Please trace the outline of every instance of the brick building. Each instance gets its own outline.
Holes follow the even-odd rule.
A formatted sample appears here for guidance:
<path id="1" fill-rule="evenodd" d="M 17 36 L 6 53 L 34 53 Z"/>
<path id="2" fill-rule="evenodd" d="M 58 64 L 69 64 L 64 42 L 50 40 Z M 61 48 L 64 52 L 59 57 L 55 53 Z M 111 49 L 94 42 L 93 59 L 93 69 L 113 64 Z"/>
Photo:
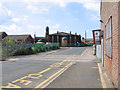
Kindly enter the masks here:
<path id="1" fill-rule="evenodd" d="M 46 27 L 46 32 L 45 36 L 46 42 L 59 43 L 61 44 L 62 42 L 62 38 L 66 38 L 67 40 L 67 45 L 70 46 L 77 46 L 77 43 L 81 43 L 81 35 L 77 35 L 77 33 L 73 34 L 70 32 L 71 33 L 62 32 L 58 32 L 57 30 L 57 33 L 51 34 L 49 34 L 49 27 Z"/>
<path id="2" fill-rule="evenodd" d="M 104 45 L 103 44 L 104 48 L 103 52 L 104 54 L 104 64 L 103 62 L 105 69 L 106 69 L 114 84 L 117 88 L 120 88 L 120 2 L 107 2 L 104 0 L 102 0 L 101 5 L 101 28 L 104 33 L 103 39 Z"/>
<path id="3" fill-rule="evenodd" d="M 31 35 L 27 34 L 29 35 L 7 35 L 7 36 L 3 38 L 3 41 L 10 39 L 13 40 L 17 42 L 18 41 L 26 43 L 33 43 L 34 41 L 34 40 Z"/>

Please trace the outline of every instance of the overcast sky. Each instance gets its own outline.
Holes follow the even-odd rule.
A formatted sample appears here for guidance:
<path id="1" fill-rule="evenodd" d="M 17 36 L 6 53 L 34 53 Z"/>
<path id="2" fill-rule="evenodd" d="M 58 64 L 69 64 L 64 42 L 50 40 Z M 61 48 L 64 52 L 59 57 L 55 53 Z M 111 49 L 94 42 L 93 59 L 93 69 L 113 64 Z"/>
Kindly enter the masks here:
<path id="1" fill-rule="evenodd" d="M 5 0 L 0 3 L 0 32 L 3 31 L 4 31 L 8 34 L 31 34 L 33 37 L 33 35 L 35 32 L 37 36 L 44 36 L 45 34 L 45 30 L 46 26 L 49 26 L 50 30 L 50 33 L 54 33 L 58 31 L 70 32 L 80 34 L 84 37 L 85 29 L 87 32 L 87 36 L 88 38 L 92 37 L 92 30 L 95 29 L 99 29 L 100 27 L 100 21 L 99 23 L 100 15 L 99 16 L 100 8 L 100 4 L 99 0 Z"/>

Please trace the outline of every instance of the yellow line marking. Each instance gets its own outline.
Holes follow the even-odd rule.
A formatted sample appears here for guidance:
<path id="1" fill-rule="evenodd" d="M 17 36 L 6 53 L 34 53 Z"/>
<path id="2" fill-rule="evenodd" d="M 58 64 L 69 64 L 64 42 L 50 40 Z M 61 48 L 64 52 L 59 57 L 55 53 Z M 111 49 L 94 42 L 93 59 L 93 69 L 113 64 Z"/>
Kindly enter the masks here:
<path id="1" fill-rule="evenodd" d="M 2 88 L 22 88 L 19 86 L 15 85 L 11 83 L 7 83 L 9 84 L 6 86 L 2 86 Z"/>
<path id="2" fill-rule="evenodd" d="M 34 88 L 39 88 L 44 84 L 47 82 L 56 75 L 63 70 L 65 69 L 63 68 L 61 69 L 57 72 L 44 81 Z"/>
<path id="3" fill-rule="evenodd" d="M 52 68 L 48 68 L 40 72 L 38 73 L 41 74 L 45 72 L 50 70 Z"/>
<path id="4" fill-rule="evenodd" d="M 38 74 L 34 73 L 36 74 L 30 74 L 29 73 L 28 78 L 38 79 L 44 75 L 41 75 L 37 73 Z"/>
<path id="5" fill-rule="evenodd" d="M 11 82 L 14 83 L 15 83 L 19 81 L 28 77 L 29 76 L 25 76 L 21 78 L 14 81 Z"/>
<path id="6" fill-rule="evenodd" d="M 71 64 L 66 65 L 65 68 L 60 69 L 59 71 L 55 73 L 47 79 L 35 87 L 35 88 L 39 88 L 50 80 L 55 76 L 61 72 L 62 71 L 69 66 L 73 64 L 74 63 L 69 63 Z"/>
<path id="7" fill-rule="evenodd" d="M 86 53 L 87 49 L 85 49 L 83 53 L 80 55 L 82 56 Z"/>

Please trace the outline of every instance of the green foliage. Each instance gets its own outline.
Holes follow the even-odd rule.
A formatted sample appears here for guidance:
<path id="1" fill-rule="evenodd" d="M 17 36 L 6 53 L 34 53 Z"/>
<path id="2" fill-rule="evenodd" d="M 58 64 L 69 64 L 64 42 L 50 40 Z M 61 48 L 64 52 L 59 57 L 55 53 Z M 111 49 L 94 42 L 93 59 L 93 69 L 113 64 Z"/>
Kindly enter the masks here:
<path id="1" fill-rule="evenodd" d="M 52 50 L 59 49 L 59 44 L 55 43 L 49 44 L 42 43 L 44 44 L 34 44 L 32 48 L 34 52 L 39 53 L 39 52 L 43 52 Z"/>
<path id="2" fill-rule="evenodd" d="M 102 59 L 99 59 L 100 64 L 102 61 Z"/>
<path id="3" fill-rule="evenodd" d="M 7 44 L 15 44 L 15 41 L 11 39 L 9 39 L 4 42 Z"/>
<path id="4" fill-rule="evenodd" d="M 22 47 L 20 48 L 14 52 L 14 56 L 19 55 L 26 55 L 33 54 L 35 52 L 31 49 L 33 48 L 24 48 Z"/>
<path id="5" fill-rule="evenodd" d="M 3 44 L 2 48 L 3 47 L 4 54 L 2 53 L 4 56 L 5 57 L 11 56 L 24 55 L 35 54 L 36 53 L 48 51 L 58 49 L 59 48 L 59 44 L 53 44 L 49 45 L 44 43 L 40 44 L 35 43 L 37 44 L 28 44 L 26 43 L 22 44 L 18 44 L 17 42 L 17 45 L 14 41 L 10 40 L 7 40 L 7 42 Z"/>

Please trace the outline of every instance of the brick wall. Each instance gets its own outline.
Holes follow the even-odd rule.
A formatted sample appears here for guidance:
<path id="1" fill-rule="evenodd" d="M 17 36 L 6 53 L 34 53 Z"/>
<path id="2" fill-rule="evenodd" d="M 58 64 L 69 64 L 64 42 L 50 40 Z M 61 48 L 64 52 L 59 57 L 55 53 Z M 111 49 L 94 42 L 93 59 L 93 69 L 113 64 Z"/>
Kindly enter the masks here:
<path id="1" fill-rule="evenodd" d="M 117 63 L 120 61 L 120 19 L 118 24 L 118 18 L 120 18 L 120 14 L 119 14 L 118 13 L 118 9 L 119 11 L 119 13 L 120 13 L 120 11 L 118 8 L 120 8 L 119 3 L 117 2 L 102 2 L 101 7 L 101 19 L 103 22 L 101 25 L 101 27 L 104 32 L 104 65 L 107 71 L 116 87 L 119 87 L 120 89 L 120 85 L 117 85 L 120 83 L 119 81 L 120 77 L 119 79 L 118 74 L 119 76 L 118 71 L 118 67 L 120 64 Z M 107 23 L 110 17 L 111 15 L 112 17 L 112 58 L 110 58 L 107 56 L 106 55 L 106 38 L 105 40 L 106 36 L 106 31 L 105 26 Z"/>
<path id="2" fill-rule="evenodd" d="M 34 42 L 34 39 L 30 36 L 24 41 L 32 43 Z"/>
<path id="3" fill-rule="evenodd" d="M 119 29 L 118 32 L 119 36 L 118 34 L 118 39 L 119 49 L 118 47 L 119 53 L 118 51 L 119 56 L 118 59 L 119 57 L 118 66 L 119 64 L 118 69 L 118 75 L 119 73 L 118 80 L 118 85 L 120 89 L 120 3 L 119 1 L 118 12 L 119 12 L 118 15 L 118 23 L 119 27 L 118 25 Z"/>

